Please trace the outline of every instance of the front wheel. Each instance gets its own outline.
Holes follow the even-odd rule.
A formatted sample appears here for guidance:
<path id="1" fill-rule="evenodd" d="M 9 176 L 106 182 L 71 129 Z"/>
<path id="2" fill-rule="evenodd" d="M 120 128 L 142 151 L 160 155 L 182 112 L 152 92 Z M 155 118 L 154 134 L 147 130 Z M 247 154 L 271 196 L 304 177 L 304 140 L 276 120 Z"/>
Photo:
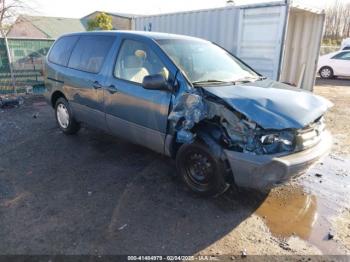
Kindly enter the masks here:
<path id="1" fill-rule="evenodd" d="M 176 164 L 177 170 L 182 179 L 189 188 L 196 193 L 205 196 L 213 196 L 224 192 L 229 187 L 225 179 L 225 166 L 222 160 L 218 159 L 210 150 L 208 146 L 201 142 L 197 141 L 191 144 L 185 144 L 181 146 L 176 156 Z"/>
<path id="2" fill-rule="evenodd" d="M 57 122 L 61 130 L 66 134 L 74 134 L 78 132 L 80 128 L 80 126 L 73 117 L 69 104 L 67 100 L 63 98 L 59 98 L 56 103 L 55 106 L 55 113 Z"/>

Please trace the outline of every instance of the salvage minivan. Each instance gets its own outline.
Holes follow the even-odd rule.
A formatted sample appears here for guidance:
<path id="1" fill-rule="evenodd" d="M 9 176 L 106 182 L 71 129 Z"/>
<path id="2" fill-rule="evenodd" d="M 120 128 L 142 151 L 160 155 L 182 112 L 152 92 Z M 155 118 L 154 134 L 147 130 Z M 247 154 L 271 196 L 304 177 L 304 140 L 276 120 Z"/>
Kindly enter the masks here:
<path id="1" fill-rule="evenodd" d="M 78 131 L 82 123 L 88 126 L 96 127 L 175 159 L 178 174 L 190 189 L 202 195 L 215 195 L 223 192 L 232 184 L 237 186 L 259 189 L 269 189 L 300 175 L 329 150 L 331 143 L 331 136 L 325 129 L 323 115 L 332 104 L 324 98 L 288 85 L 265 78 L 239 59 L 217 45 L 201 39 L 186 36 L 149 32 L 125 31 L 110 31 L 67 34 L 57 39 L 47 55 L 45 70 L 46 98 L 55 110 L 55 115 L 59 128 L 66 134 L 74 134 Z"/>

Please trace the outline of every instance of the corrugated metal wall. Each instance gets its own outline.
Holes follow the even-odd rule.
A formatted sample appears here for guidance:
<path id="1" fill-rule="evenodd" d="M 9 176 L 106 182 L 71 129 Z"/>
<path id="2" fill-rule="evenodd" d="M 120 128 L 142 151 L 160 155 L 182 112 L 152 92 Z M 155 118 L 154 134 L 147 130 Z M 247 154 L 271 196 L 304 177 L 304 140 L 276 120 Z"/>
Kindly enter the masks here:
<path id="1" fill-rule="evenodd" d="M 238 7 L 229 7 L 205 10 L 140 17 L 135 18 L 135 29 L 138 30 L 163 32 L 188 35 L 203 38 L 216 43 L 239 57 L 261 74 L 277 80 L 279 75 L 281 51 L 281 45 L 284 37 L 283 32 L 287 10 L 288 6 L 284 2 L 275 4 L 258 6 L 253 8 L 248 6 Z"/>
<path id="2" fill-rule="evenodd" d="M 8 41 L 10 53 L 12 61 L 12 67 L 14 74 L 16 86 L 20 89 L 26 86 L 38 86 L 43 84 L 42 71 L 45 57 L 54 40 L 40 39 L 31 39 L 9 38 Z M 6 51 L 5 42 L 3 38 L 0 38 L 0 93 L 6 93 L 13 92 L 11 77 L 8 59 L 8 55 Z"/>
<path id="3" fill-rule="evenodd" d="M 289 83 L 297 84 L 304 89 L 312 90 L 315 73 L 315 64 L 317 63 L 318 51 L 320 45 L 324 14 L 322 10 L 314 10 L 300 6 L 295 7 L 288 1 L 241 6 L 237 6 L 204 10 L 138 17 L 134 21 L 134 26 L 136 30 L 154 31 L 181 34 L 203 38 L 216 43 L 239 57 L 258 72 L 272 79 L 286 81 L 286 75 L 290 76 Z M 301 64 L 296 60 L 297 55 L 290 56 L 291 40 L 288 36 L 293 28 L 287 26 L 291 23 L 297 23 L 298 30 L 304 32 L 304 36 L 297 42 L 292 44 L 303 47 L 298 49 L 308 63 Z M 295 19 L 294 13 L 300 10 L 315 20 L 308 20 L 308 30 L 304 30 L 304 20 L 299 16 Z M 312 44 L 308 44 L 310 35 Z M 293 66 L 285 66 L 290 62 Z"/>
<path id="4" fill-rule="evenodd" d="M 135 29 L 142 31 L 153 31 L 187 35 L 203 38 L 218 44 L 233 53 L 236 53 L 237 45 L 237 41 L 233 41 L 232 37 L 238 35 L 239 9 L 232 7 L 227 8 L 220 8 L 216 9 L 195 11 L 151 16 L 139 17 L 135 18 Z"/>

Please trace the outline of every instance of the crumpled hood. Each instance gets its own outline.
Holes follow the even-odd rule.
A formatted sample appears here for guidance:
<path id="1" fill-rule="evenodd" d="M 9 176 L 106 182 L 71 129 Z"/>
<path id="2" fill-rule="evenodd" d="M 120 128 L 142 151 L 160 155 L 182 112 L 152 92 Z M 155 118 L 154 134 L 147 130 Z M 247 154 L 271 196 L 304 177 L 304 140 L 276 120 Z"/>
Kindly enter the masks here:
<path id="1" fill-rule="evenodd" d="M 265 80 L 240 85 L 218 86 L 203 86 L 203 89 L 222 99 L 236 110 L 244 115 L 249 119 L 255 122 L 265 129 L 276 129 L 278 130 L 290 128 L 294 128 L 298 129 L 304 127 L 323 115 L 332 104 L 331 102 L 324 98 L 316 95 L 310 92 L 291 87 L 291 86 L 267 79 Z"/>

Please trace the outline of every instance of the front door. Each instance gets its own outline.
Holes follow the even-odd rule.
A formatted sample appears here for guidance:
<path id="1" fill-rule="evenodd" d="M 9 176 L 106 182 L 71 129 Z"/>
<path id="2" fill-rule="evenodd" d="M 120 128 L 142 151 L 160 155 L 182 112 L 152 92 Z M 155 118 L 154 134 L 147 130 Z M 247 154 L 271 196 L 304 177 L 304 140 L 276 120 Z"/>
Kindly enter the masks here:
<path id="1" fill-rule="evenodd" d="M 350 51 L 345 51 L 347 52 L 342 52 L 338 54 L 332 58 L 334 66 L 335 75 L 344 76 L 350 76 Z"/>
<path id="2" fill-rule="evenodd" d="M 166 91 L 154 90 L 147 90 L 142 87 L 143 78 L 148 75 L 161 74 L 171 83 L 173 78 L 168 68 L 157 53 L 156 46 L 146 42 L 141 39 L 133 39 L 125 38 L 121 39 L 120 46 L 111 77 L 106 84 L 105 95 L 105 108 L 107 125 L 111 132 L 117 135 L 130 140 L 131 142 L 139 144 L 161 153 L 164 153 L 164 145 L 167 128 L 167 122 L 171 93 Z"/>

